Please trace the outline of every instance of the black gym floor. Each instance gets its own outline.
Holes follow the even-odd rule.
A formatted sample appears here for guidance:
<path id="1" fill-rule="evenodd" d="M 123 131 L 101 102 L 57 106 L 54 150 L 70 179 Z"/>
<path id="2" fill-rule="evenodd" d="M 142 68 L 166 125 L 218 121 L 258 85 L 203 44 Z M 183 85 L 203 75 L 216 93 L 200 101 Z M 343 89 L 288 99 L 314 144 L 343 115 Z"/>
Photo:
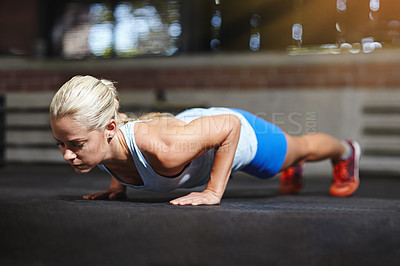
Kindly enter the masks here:
<path id="1" fill-rule="evenodd" d="M 80 199 L 82 195 L 104 189 L 109 185 L 109 179 L 105 173 L 96 170 L 86 175 L 77 175 L 69 166 L 21 166 L 11 165 L 0 169 L 0 265 L 201 265 L 391 265 L 398 265 L 400 258 L 400 176 L 361 174 L 362 183 L 357 193 L 350 198 L 337 198 L 329 196 L 327 192 L 331 181 L 330 177 L 306 180 L 305 189 L 298 195 L 283 196 L 278 193 L 278 178 L 264 181 L 237 173 L 230 182 L 221 204 L 217 206 L 171 206 L 168 201 L 187 192 L 183 190 L 165 194 L 128 190 L 128 199 L 124 201 L 88 201 Z"/>

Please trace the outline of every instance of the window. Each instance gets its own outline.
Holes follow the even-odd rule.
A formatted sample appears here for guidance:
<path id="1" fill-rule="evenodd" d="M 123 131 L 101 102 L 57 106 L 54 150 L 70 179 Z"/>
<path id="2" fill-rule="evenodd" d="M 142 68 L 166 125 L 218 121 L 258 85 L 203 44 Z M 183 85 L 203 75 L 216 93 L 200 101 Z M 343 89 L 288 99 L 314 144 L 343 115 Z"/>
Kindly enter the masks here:
<path id="1" fill-rule="evenodd" d="M 65 58 L 106 57 L 130 57 L 142 55 L 172 55 L 179 50 L 179 41 L 182 33 L 179 9 L 180 5 L 178 1 L 128 1 L 112 4 L 105 2 L 71 2 L 66 4 L 62 15 L 55 25 L 52 30 L 52 43 L 55 50 Z"/>
<path id="2" fill-rule="evenodd" d="M 343 0 L 245 0 L 173 0 L 97 1 L 41 0 L 37 19 L 33 16 L 17 25 L 12 13 L 7 15 L 14 5 L 10 1 L 5 1 L 2 15 L 3 30 L 13 36 L 3 36 L 0 48 L 0 54 L 29 54 L 29 47 L 35 47 L 35 54 L 74 59 L 91 58 L 121 58 L 143 56 L 172 56 L 180 53 L 219 52 L 244 52 L 287 51 L 291 54 L 303 53 L 369 53 L 381 48 L 400 46 L 400 0 L 361 0 L 357 1 Z M 21 6 L 25 14 L 31 13 L 32 5 Z M 38 24 L 38 35 L 35 40 L 35 27 L 36 19 Z M 7 24 L 19 26 L 17 31 L 12 30 Z"/>

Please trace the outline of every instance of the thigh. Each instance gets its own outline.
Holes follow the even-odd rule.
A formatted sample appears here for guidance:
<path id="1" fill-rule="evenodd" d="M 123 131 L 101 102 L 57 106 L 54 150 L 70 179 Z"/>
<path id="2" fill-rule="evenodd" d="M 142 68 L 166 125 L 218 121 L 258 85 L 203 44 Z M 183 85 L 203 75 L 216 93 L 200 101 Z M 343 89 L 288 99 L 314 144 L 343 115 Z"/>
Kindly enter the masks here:
<path id="1" fill-rule="evenodd" d="M 287 151 L 285 159 L 281 169 L 281 171 L 284 170 L 289 167 L 304 163 L 308 155 L 308 148 L 307 143 L 304 138 L 300 137 L 292 136 L 285 133 L 287 144 Z"/>

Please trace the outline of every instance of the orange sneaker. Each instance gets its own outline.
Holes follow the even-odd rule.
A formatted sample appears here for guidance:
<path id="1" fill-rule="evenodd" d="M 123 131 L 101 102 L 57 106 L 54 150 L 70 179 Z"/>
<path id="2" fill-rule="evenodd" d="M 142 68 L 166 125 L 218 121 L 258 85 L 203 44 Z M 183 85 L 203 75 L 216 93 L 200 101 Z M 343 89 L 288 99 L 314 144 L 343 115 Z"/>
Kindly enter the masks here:
<path id="1" fill-rule="evenodd" d="M 333 196 L 344 197 L 352 195 L 358 188 L 360 183 L 359 176 L 359 161 L 361 152 L 359 144 L 354 141 L 345 140 L 353 150 L 352 155 L 346 160 L 341 161 L 333 166 L 333 183 L 330 188 L 329 193 Z"/>
<path id="2" fill-rule="evenodd" d="M 303 187 L 303 176 L 304 164 L 301 165 L 287 168 L 286 170 L 282 171 L 281 175 L 280 184 L 280 193 L 283 194 L 295 194 L 299 192 Z"/>

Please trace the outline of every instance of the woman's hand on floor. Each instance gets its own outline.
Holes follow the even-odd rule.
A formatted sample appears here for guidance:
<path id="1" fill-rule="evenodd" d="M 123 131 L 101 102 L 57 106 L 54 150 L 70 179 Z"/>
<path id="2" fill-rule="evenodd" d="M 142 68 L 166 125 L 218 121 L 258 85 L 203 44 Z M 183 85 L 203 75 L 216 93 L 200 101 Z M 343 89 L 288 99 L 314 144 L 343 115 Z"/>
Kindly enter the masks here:
<path id="1" fill-rule="evenodd" d="M 102 200 L 106 199 L 115 200 L 126 199 L 127 195 L 126 194 L 126 189 L 118 188 L 109 188 L 109 189 L 94 193 L 83 196 L 84 199 L 89 200 Z"/>
<path id="2" fill-rule="evenodd" d="M 211 191 L 207 190 L 206 190 L 202 192 L 193 192 L 188 195 L 170 201 L 171 204 L 176 205 L 215 205 L 220 203 L 221 199 L 222 198 Z"/>

